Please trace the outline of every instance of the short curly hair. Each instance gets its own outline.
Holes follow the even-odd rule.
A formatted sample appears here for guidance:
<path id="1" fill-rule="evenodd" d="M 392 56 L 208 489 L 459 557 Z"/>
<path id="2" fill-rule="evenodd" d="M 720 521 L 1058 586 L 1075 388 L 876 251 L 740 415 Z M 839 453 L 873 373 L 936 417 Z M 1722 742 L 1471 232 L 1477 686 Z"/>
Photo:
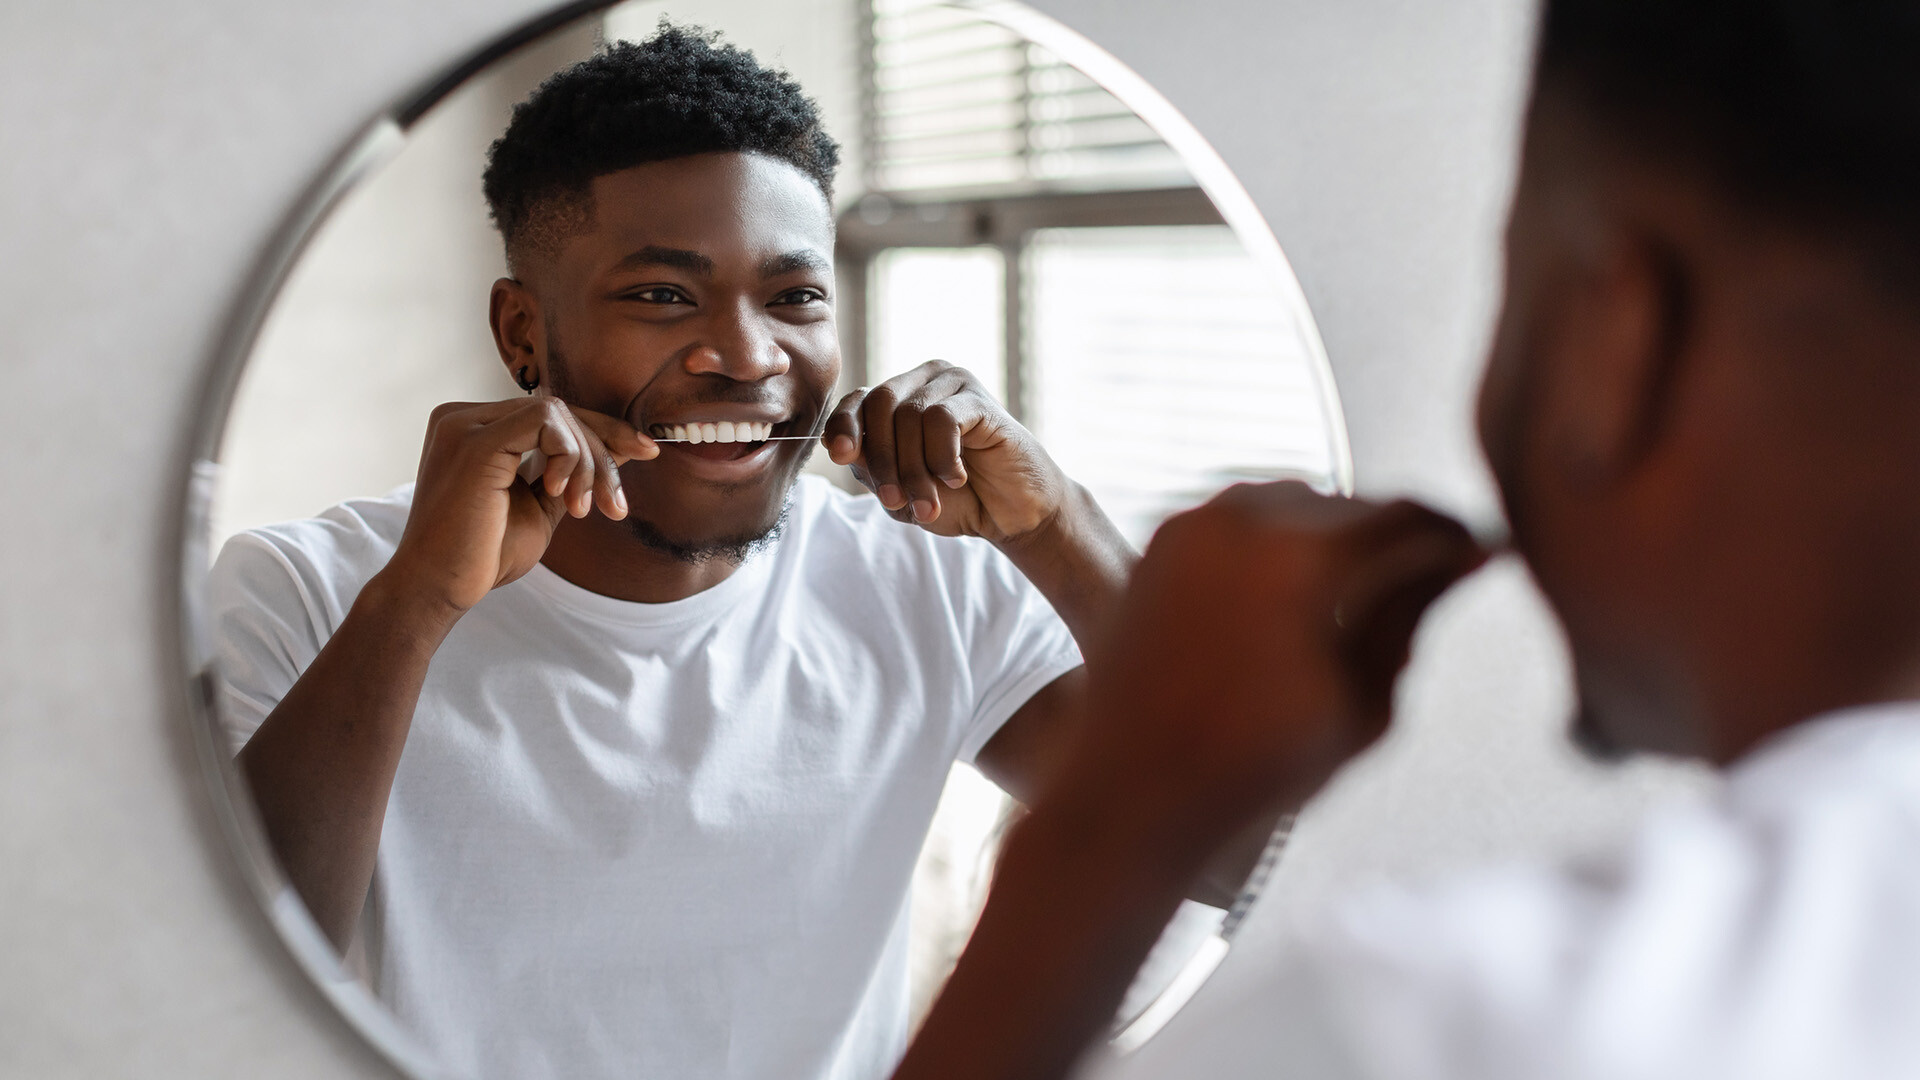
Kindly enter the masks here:
<path id="1" fill-rule="evenodd" d="M 1901 0 L 1547 0 L 1542 23 L 1538 73 L 1542 85 L 1563 90 L 1638 149 L 1704 168 L 1724 189 L 1767 212 L 1852 234 L 1882 265 L 1920 282 L 1920 77 L 1920 4 Z"/>
<path id="2" fill-rule="evenodd" d="M 509 264 L 517 268 L 526 252 L 553 253 L 568 234 L 592 221 L 591 185 L 594 178 L 642 164 L 711 152 L 756 152 L 789 163 L 813 181 L 830 202 L 840 149 L 823 128 L 817 105 L 787 73 L 762 67 L 751 52 L 721 43 L 719 34 L 662 20 L 656 34 L 641 43 L 619 41 L 547 79 L 528 99 L 514 108 L 507 131 L 490 146 L 482 186 L 495 224 L 503 236 Z"/>

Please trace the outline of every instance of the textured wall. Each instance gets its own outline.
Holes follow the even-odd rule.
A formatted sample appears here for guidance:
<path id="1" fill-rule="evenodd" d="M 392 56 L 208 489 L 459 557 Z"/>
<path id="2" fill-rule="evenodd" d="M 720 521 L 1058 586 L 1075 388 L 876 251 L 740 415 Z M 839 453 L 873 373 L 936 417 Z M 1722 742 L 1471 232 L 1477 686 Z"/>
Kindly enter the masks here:
<path id="1" fill-rule="evenodd" d="M 0 1006 L 0 1077 L 381 1076 L 384 1070 L 303 984 L 256 912 L 212 824 L 163 642 L 168 533 L 190 415 L 222 317 L 266 235 L 312 174 L 378 104 L 537 7 L 529 0 L 334 0 L 328 4 L 158 0 L 147 3 L 7 4 L 0 12 L 0 246 L 9 342 L 0 415 L 15 464 L 0 572 Z M 1468 397 L 1493 298 L 1497 233 L 1525 55 L 1525 0 L 1198 0 L 1175 7 L 1147 0 L 1045 0 L 1040 6 L 1085 31 L 1151 79 L 1212 138 L 1270 216 L 1318 314 L 1346 399 L 1363 487 L 1418 493 L 1480 514 L 1489 503 L 1468 435 Z M 1454 597 L 1430 629 L 1408 688 L 1406 728 L 1314 810 L 1272 903 L 1199 1007 L 1249 976 L 1288 907 L 1360 874 L 1416 871 L 1603 836 L 1675 777 L 1646 771 L 1604 779 L 1573 768 L 1550 742 L 1565 702 L 1558 646 L 1519 575 L 1506 571 Z"/>

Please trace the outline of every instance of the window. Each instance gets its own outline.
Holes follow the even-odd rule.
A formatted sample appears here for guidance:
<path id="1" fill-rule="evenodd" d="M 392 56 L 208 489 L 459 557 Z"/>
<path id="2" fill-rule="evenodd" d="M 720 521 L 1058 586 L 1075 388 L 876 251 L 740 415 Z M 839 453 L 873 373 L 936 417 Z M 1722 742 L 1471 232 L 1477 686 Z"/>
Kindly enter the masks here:
<path id="1" fill-rule="evenodd" d="M 858 159 L 850 155 L 839 234 L 839 307 L 848 384 L 873 384 L 934 358 L 967 366 L 1040 438 L 1069 475 L 1088 487 L 1131 542 L 1142 547 L 1162 520 L 1235 481 L 1292 473 L 1321 479 L 1337 474 L 1336 433 L 1326 414 L 1315 337 L 1168 146 L 1123 103 L 1048 52 L 969 12 L 930 0 L 858 0 L 864 50 Z M 973 771 L 960 766 L 949 783 L 916 874 L 913 917 L 917 1017 L 974 925 L 1009 802 Z M 1197 905 L 1184 910 L 1127 1000 L 1129 1010 L 1145 1007 L 1221 919 Z"/>
<path id="2" fill-rule="evenodd" d="M 866 160 L 864 183 L 868 190 L 887 192 L 950 190 L 991 185 L 1011 190 L 1109 190 L 1116 187 L 1162 187 L 1191 183 L 1179 160 L 1147 124 L 1105 90 L 1046 50 L 979 16 L 929 0 L 868 0 L 861 6 L 868 44 L 864 96 Z"/>
<path id="3" fill-rule="evenodd" d="M 1141 546 L 1163 518 L 1238 480 L 1270 478 L 1275 474 L 1327 475 L 1333 470 L 1314 369 L 1290 323 L 1234 235 L 1222 225 L 1045 229 L 1029 237 L 1025 255 L 1030 300 L 1028 421 L 1066 472 L 1091 490 L 1129 539 Z"/>

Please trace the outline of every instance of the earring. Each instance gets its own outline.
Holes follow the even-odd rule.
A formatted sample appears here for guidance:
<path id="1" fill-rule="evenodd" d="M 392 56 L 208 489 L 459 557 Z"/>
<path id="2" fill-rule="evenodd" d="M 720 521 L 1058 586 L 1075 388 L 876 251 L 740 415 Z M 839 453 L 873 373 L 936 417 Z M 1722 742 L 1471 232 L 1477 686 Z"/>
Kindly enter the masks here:
<path id="1" fill-rule="evenodd" d="M 530 367 L 524 365 L 515 374 L 516 383 L 527 393 L 531 393 L 540 386 L 538 378 L 529 376 Z"/>

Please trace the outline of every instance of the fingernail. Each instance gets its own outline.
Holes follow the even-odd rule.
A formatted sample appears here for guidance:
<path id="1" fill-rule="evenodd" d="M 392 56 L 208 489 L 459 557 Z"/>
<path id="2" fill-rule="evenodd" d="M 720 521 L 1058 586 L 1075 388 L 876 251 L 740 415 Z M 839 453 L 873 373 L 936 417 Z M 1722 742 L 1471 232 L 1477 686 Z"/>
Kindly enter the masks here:
<path id="1" fill-rule="evenodd" d="M 877 494 L 881 502 L 889 509 L 897 509 L 905 501 L 900 489 L 894 485 L 888 484 L 880 487 Z"/>
<path id="2" fill-rule="evenodd" d="M 627 512 L 629 508 L 627 499 L 623 491 L 620 487 L 616 486 L 613 492 L 613 502 L 623 514 Z"/>
<path id="3" fill-rule="evenodd" d="M 916 521 L 927 522 L 932 521 L 937 511 L 935 504 L 928 500 L 916 500 L 913 505 L 913 513 Z"/>
<path id="4" fill-rule="evenodd" d="M 833 439 L 829 448 L 831 457 L 838 459 L 851 456 L 855 450 L 853 440 L 848 436 L 838 436 Z"/>
<path id="5" fill-rule="evenodd" d="M 945 478 L 945 482 L 950 489 L 957 489 L 963 487 L 967 484 L 967 479 L 964 475 L 962 476 Z"/>

